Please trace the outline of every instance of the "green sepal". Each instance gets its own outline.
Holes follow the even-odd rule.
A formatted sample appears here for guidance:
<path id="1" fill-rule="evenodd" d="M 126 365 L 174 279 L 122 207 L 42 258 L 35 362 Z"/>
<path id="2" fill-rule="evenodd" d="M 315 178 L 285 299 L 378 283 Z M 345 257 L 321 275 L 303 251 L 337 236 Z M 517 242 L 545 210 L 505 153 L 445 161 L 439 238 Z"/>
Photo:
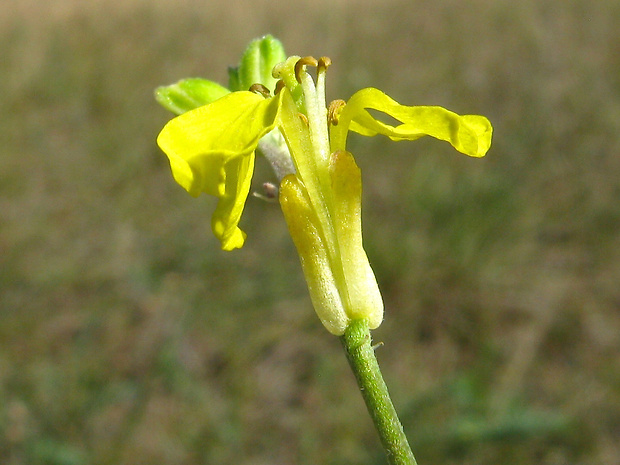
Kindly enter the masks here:
<path id="1" fill-rule="evenodd" d="M 163 107 L 172 112 L 179 115 L 207 104 L 211 103 L 229 93 L 230 90 L 215 82 L 199 78 L 188 78 L 171 85 L 158 87 L 155 91 L 155 98 Z"/>
<path id="2" fill-rule="evenodd" d="M 229 76 L 228 88 L 232 91 L 247 90 L 249 89 L 242 89 L 240 85 L 239 76 L 239 68 L 230 66 L 228 68 L 228 78 Z"/>

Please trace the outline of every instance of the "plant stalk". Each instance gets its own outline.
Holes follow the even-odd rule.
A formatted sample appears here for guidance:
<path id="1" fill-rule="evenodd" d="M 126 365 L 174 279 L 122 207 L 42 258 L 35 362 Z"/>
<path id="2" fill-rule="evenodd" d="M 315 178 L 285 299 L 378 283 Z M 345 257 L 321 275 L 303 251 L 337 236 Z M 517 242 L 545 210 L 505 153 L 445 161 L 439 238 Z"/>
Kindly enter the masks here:
<path id="1" fill-rule="evenodd" d="M 367 321 L 362 319 L 353 321 L 346 329 L 344 335 L 340 337 L 350 365 L 354 373 L 362 395 L 386 453 L 390 465 L 417 465 L 416 461 L 410 447 L 382 376 L 371 342 L 371 337 Z"/>

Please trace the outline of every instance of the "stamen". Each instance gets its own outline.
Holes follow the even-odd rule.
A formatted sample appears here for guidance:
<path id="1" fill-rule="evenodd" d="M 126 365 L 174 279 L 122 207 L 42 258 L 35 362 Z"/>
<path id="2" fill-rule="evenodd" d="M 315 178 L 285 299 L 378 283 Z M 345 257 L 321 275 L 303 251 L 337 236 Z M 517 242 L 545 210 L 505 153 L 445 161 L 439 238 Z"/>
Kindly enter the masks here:
<path id="1" fill-rule="evenodd" d="M 276 84 L 274 91 L 274 95 L 278 95 L 281 90 L 285 87 L 285 84 L 283 80 L 281 79 L 277 81 Z"/>
<path id="2" fill-rule="evenodd" d="M 328 107 L 328 121 L 331 125 L 335 126 L 337 125 L 340 114 L 346 103 L 345 101 L 341 99 L 331 101 Z"/>
<path id="3" fill-rule="evenodd" d="M 310 65 L 308 66 L 318 67 L 318 62 L 315 58 L 311 56 L 307 56 L 299 59 L 296 63 L 294 68 L 296 80 L 301 84 L 301 72 L 304 71 L 304 67 Z"/>
<path id="4" fill-rule="evenodd" d="M 265 85 L 259 83 L 255 83 L 250 86 L 249 91 L 252 92 L 260 94 L 267 98 L 271 97 L 271 95 L 269 89 L 264 86 Z"/>

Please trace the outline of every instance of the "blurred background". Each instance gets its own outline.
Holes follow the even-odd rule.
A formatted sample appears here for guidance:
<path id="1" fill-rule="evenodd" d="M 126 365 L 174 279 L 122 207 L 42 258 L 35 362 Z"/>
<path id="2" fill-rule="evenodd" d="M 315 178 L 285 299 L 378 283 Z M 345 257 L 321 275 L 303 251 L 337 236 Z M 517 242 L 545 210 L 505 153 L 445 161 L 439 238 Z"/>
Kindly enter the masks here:
<path id="1" fill-rule="evenodd" d="M 428 1 L 384 0 L 222 1 L 174 0 L 3 0 L 0 21 L 0 463 L 9 465 L 146 464 L 380 464 L 386 461 L 337 339 L 326 332 L 313 312 L 294 248 L 277 205 L 250 198 L 241 224 L 249 235 L 245 248 L 223 253 L 209 229 L 214 199 L 192 198 L 173 182 L 166 158 L 155 145 L 156 134 L 171 116 L 153 101 L 153 88 L 193 75 L 227 83 L 227 66 L 236 64 L 248 41 L 269 32 L 283 40 L 289 54 L 329 56 L 328 99 L 347 98 L 361 87 L 376 86 L 404 104 L 441 105 L 459 113 L 487 115 L 495 127 L 493 146 L 485 159 L 470 159 L 435 140 L 393 143 L 381 138 L 351 137 L 349 145 L 364 173 L 364 240 L 386 302 L 385 323 L 374 333 L 379 361 L 420 464 L 620 464 L 620 27 L 620 3 L 614 0 L 444 0 Z M 262 164 L 254 177 L 256 188 L 274 178 Z"/>

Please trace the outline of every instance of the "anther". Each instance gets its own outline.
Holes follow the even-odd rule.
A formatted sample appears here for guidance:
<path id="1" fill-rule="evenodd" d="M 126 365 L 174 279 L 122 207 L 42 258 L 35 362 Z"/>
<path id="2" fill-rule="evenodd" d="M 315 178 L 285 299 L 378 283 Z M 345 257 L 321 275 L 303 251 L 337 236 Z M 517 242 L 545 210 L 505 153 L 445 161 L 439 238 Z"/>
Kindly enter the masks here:
<path id="1" fill-rule="evenodd" d="M 328 109 L 328 121 L 331 125 L 335 126 L 338 124 L 338 120 L 342 109 L 346 104 L 345 100 L 339 99 L 330 102 Z"/>
<path id="2" fill-rule="evenodd" d="M 315 58 L 311 56 L 307 56 L 299 59 L 296 63 L 294 68 L 296 80 L 301 84 L 301 73 L 304 69 L 305 66 L 314 66 L 314 67 L 318 66 L 318 62 Z"/>
<path id="3" fill-rule="evenodd" d="M 276 84 L 274 91 L 274 95 L 278 95 L 281 90 L 285 87 L 285 84 L 283 80 L 281 79 L 277 81 Z"/>
<path id="4" fill-rule="evenodd" d="M 262 187 L 263 187 L 265 194 L 266 197 L 270 198 L 275 199 L 278 195 L 279 190 L 277 185 L 273 183 L 269 182 L 265 182 Z"/>
<path id="5" fill-rule="evenodd" d="M 271 96 L 269 89 L 264 86 L 264 85 L 259 83 L 255 83 L 250 86 L 249 91 L 252 92 L 263 95 L 266 98 L 272 97 Z"/>
<path id="6" fill-rule="evenodd" d="M 298 115 L 299 117 L 306 126 L 307 128 L 309 125 L 309 121 L 306 115 L 302 113 L 299 113 Z"/>
<path id="7" fill-rule="evenodd" d="M 328 57 L 320 57 L 318 61 L 317 68 L 317 72 L 324 72 L 331 64 L 331 59 Z"/>
<path id="8" fill-rule="evenodd" d="M 265 201 L 270 202 L 275 202 L 277 199 L 279 191 L 278 186 L 275 184 L 270 182 L 266 182 L 262 184 L 263 193 L 253 192 L 253 196 Z"/>

